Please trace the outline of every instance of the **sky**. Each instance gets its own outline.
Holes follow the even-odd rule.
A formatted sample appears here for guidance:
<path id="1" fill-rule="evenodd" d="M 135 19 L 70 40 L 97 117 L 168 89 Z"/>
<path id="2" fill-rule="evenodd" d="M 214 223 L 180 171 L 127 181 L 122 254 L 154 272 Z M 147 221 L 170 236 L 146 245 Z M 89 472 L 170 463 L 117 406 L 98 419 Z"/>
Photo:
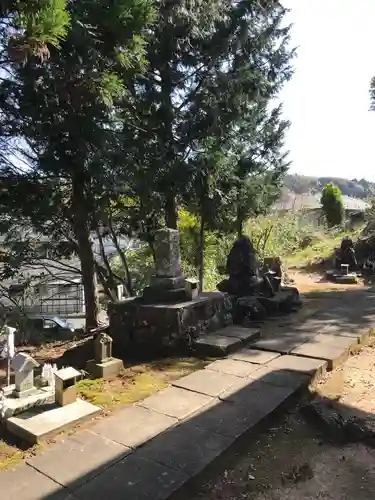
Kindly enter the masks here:
<path id="1" fill-rule="evenodd" d="M 292 161 L 291 172 L 304 175 L 321 176 L 333 176 L 354 179 L 364 178 L 375 182 L 375 112 L 369 111 L 369 83 L 375 72 L 375 0 L 281 0 L 286 7 L 290 8 L 289 21 L 293 23 L 292 34 L 292 45 L 298 47 L 298 54 L 294 62 L 295 72 L 290 82 L 287 83 L 280 96 L 284 103 L 284 114 L 292 124 L 287 136 L 286 145 Z"/>

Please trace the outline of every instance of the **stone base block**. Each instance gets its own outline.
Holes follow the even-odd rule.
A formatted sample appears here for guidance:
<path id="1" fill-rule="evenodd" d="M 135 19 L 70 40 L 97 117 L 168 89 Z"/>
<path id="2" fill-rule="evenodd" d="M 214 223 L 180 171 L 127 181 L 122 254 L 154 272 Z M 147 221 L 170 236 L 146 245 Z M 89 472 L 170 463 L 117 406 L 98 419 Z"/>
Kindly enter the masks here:
<path id="1" fill-rule="evenodd" d="M 124 352 L 146 356 L 164 353 L 179 348 L 185 349 L 192 345 L 197 338 L 209 331 L 214 331 L 232 323 L 232 305 L 227 295 L 220 292 L 212 292 L 199 295 L 196 299 L 184 302 L 147 304 L 140 298 L 133 299 L 115 303 L 109 305 L 108 314 L 110 321 L 110 330 L 113 341 L 114 352 L 120 358 Z"/>
<path id="2" fill-rule="evenodd" d="M 163 289 L 165 290 L 180 289 L 185 287 L 185 278 L 181 276 L 179 277 L 169 277 L 171 278 L 165 277 L 164 277 L 155 276 L 151 277 L 151 287 L 154 288 Z"/>
<path id="3" fill-rule="evenodd" d="M 13 397 L 10 392 L 8 396 L 5 397 L 4 410 L 4 420 L 21 413 L 31 409 L 35 407 L 39 407 L 46 404 L 50 404 L 54 402 L 54 391 L 51 387 L 47 387 L 40 390 L 35 393 L 23 398 L 19 398 Z"/>
<path id="4" fill-rule="evenodd" d="M 51 408 L 47 410 L 33 408 L 35 409 L 23 413 L 19 416 L 10 417 L 6 422 L 6 426 L 8 431 L 31 444 L 36 444 L 44 439 L 49 438 L 86 419 L 91 418 L 100 412 L 100 408 L 82 400 L 77 400 L 75 403 L 62 407 L 51 405 Z"/>
<path id="5" fill-rule="evenodd" d="M 142 298 L 149 303 L 154 303 L 171 302 L 171 303 L 188 300 L 188 296 L 185 288 L 167 289 L 163 288 L 159 288 L 155 286 L 149 286 L 144 289 Z"/>
<path id="6" fill-rule="evenodd" d="M 88 361 L 86 365 L 86 370 L 95 378 L 104 378 L 102 379 L 115 378 L 119 374 L 124 367 L 122 359 L 113 358 L 109 360 L 102 363 L 98 363 L 94 360 Z"/>

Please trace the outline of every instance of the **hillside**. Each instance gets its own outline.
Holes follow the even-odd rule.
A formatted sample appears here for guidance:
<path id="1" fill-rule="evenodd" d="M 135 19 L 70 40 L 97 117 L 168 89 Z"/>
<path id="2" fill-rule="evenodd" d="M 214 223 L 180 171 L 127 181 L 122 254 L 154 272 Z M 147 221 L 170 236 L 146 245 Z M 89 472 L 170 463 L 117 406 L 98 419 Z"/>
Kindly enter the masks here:
<path id="1" fill-rule="evenodd" d="M 332 177 L 318 177 L 304 176 L 296 174 L 290 174 L 285 177 L 284 188 L 296 194 L 302 194 L 310 192 L 314 193 L 321 192 L 322 188 L 328 183 L 332 183 L 339 187 L 344 195 L 356 198 L 365 199 L 375 196 L 375 184 L 364 179 L 359 180 L 355 179 L 351 180 L 347 179 Z"/>

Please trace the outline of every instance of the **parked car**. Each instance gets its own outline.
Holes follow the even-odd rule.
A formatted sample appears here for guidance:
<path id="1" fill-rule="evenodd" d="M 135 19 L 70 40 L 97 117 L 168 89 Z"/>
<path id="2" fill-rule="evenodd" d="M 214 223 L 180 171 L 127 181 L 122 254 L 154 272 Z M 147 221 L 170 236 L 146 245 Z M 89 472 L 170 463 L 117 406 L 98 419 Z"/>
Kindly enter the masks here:
<path id="1" fill-rule="evenodd" d="M 73 325 L 66 320 L 57 316 L 51 316 L 43 315 L 28 318 L 22 329 L 23 331 L 16 332 L 16 343 L 39 343 L 45 341 L 72 340 L 75 335 L 75 329 Z"/>

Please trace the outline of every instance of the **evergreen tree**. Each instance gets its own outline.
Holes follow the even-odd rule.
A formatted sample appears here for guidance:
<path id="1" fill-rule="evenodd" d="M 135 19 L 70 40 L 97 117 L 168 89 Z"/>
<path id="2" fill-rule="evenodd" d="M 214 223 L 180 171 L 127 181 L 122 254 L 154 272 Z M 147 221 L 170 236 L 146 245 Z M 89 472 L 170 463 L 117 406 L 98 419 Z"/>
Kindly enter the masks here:
<path id="1" fill-rule="evenodd" d="M 207 165 L 207 156 L 216 157 L 218 153 L 213 153 L 212 145 L 232 156 L 230 141 L 236 131 L 235 126 L 252 108 L 257 101 L 266 102 L 276 95 L 282 84 L 291 74 L 290 62 L 293 52 L 289 47 L 289 28 L 282 25 L 286 11 L 278 1 L 195 1 L 181 0 L 177 2 L 162 0 L 157 3 L 157 22 L 149 37 L 147 57 L 149 64 L 145 76 L 135 79 L 131 89 L 138 118 L 136 133 L 133 124 L 124 123 L 124 140 L 138 150 L 138 162 L 142 166 L 138 192 L 142 194 L 143 204 L 164 208 L 166 225 L 176 227 L 176 205 L 186 197 L 192 201 L 195 185 L 202 186 L 202 167 L 204 163 L 214 178 L 215 165 Z M 199 187 L 195 198 L 202 199 Z M 205 147 L 210 144 L 208 153 Z M 232 158 L 227 159 L 232 165 Z"/>
<path id="2" fill-rule="evenodd" d="M 321 201 L 322 208 L 328 224 L 331 227 L 341 225 L 344 215 L 344 208 L 342 198 L 342 194 L 339 188 L 330 183 L 324 187 L 322 192 Z"/>
<path id="3" fill-rule="evenodd" d="M 55 44 L 47 38 L 43 39 L 49 51 L 47 61 L 33 52 L 21 63 L 10 57 L 13 78 L 1 82 L 0 91 L 0 105 L 2 112 L 2 128 L 9 136 L 23 141 L 22 154 L 29 167 L 19 172 L 8 169 L 3 171 L 2 204 L 12 208 L 14 213 L 24 217 L 39 233 L 51 235 L 58 241 L 63 237 L 76 248 L 80 261 L 85 295 L 86 327 L 91 328 L 97 325 L 97 297 L 95 279 L 96 268 L 90 235 L 94 225 L 94 215 L 100 204 L 100 193 L 113 183 L 110 161 L 105 153 L 116 154 L 118 122 L 115 111 L 117 102 L 126 97 L 126 76 L 142 70 L 144 65 L 144 44 L 142 36 L 152 17 L 152 9 L 148 0 L 124 0 L 112 4 L 110 9 L 106 0 L 68 2 L 70 25 L 65 37 Z M 12 191 L 13 203 L 10 199 L 10 187 Z"/>

